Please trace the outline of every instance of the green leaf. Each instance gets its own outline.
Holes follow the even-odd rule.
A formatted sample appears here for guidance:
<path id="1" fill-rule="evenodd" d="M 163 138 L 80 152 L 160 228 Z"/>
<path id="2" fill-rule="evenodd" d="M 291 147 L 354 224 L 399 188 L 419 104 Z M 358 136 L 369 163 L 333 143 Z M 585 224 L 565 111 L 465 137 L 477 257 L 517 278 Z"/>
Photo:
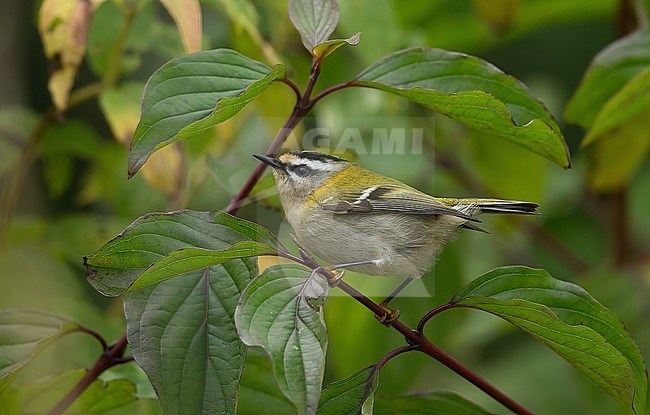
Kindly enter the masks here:
<path id="1" fill-rule="evenodd" d="M 396 415 L 400 414 L 419 415 L 486 415 L 490 413 L 484 409 L 467 400 L 467 399 L 453 392 L 443 391 L 429 393 L 391 397 L 384 397 L 377 400 L 375 411 L 375 415 Z"/>
<path id="2" fill-rule="evenodd" d="M 175 251 L 155 263 L 138 277 L 129 288 L 126 292 L 131 292 L 186 273 L 226 262 L 233 259 L 241 258 L 254 257 L 262 255 L 272 255 L 277 253 L 276 249 L 262 243 L 251 241 L 245 241 L 236 244 L 227 249 L 217 251 L 198 248 L 186 248 Z"/>
<path id="3" fill-rule="evenodd" d="M 144 88 L 144 83 L 137 81 L 129 81 L 113 87 L 101 93 L 99 97 L 99 105 L 116 139 L 122 143 L 128 143 L 132 137 L 138 122 L 139 114 L 139 108 Z"/>
<path id="4" fill-rule="evenodd" d="M 246 288 L 242 295 L 235 314 L 235 322 L 242 341 L 249 346 L 261 346 L 270 354 L 276 378 L 282 391 L 294 404 L 299 414 L 315 414 L 318 405 L 325 366 L 325 358 L 327 343 L 326 329 L 320 305 L 326 297 L 329 288 L 325 278 L 300 265 L 277 265 L 267 269 Z"/>
<path id="5" fill-rule="evenodd" d="M 18 309 L 0 310 L 0 380 L 22 367 L 52 342 L 62 336 L 77 331 L 79 326 L 74 323 L 54 315 L 39 311 Z"/>
<path id="6" fill-rule="evenodd" d="M 199 248 L 213 250 L 224 250 L 239 242 L 251 240 L 265 244 L 278 250 L 283 249 L 273 234 L 258 225 L 221 212 L 201 212 L 186 210 L 176 212 L 147 214 L 138 219 L 115 238 L 107 243 L 95 253 L 85 259 L 88 280 L 95 289 L 106 296 L 117 296 L 123 294 L 142 273 L 153 264 L 173 252 L 185 248 Z"/>
<path id="7" fill-rule="evenodd" d="M 13 392 L 20 408 L 19 413 L 24 414 L 46 413 L 72 389 L 86 374 L 86 369 L 76 369 L 56 375 L 43 382 L 14 386 Z M 117 379 L 107 382 L 97 380 L 93 381 L 74 402 L 65 413 L 69 415 L 79 415 L 102 414 L 122 407 L 137 400 L 135 394 L 137 389 L 133 383 L 125 379 Z"/>
<path id="8" fill-rule="evenodd" d="M 645 364 L 637 347 L 627 332 L 624 325 L 616 315 L 598 302 L 579 286 L 555 279 L 545 271 L 516 266 L 495 269 L 474 280 L 460 291 L 451 301 L 454 306 L 477 308 L 494 314 L 521 328 L 545 344 L 581 371 L 622 404 L 642 415 L 645 411 L 648 382 Z"/>
<path id="9" fill-rule="evenodd" d="M 320 44 L 314 47 L 313 52 L 314 56 L 321 60 L 328 56 L 342 46 L 347 45 L 356 46 L 359 42 L 360 32 L 358 32 L 351 37 L 347 39 L 336 39 L 327 41 Z"/>
<path id="10" fill-rule="evenodd" d="M 280 415 L 295 414 L 295 409 L 292 403 L 285 396 L 279 388 L 274 376 L 272 366 L 267 354 L 258 348 L 250 348 L 247 353 L 246 362 L 240 385 L 239 398 L 237 410 L 237 415 L 256 415 L 260 414 L 271 415 Z"/>
<path id="11" fill-rule="evenodd" d="M 570 167 L 568 151 L 559 127 L 545 106 L 520 82 L 481 59 L 464 54 L 437 49 L 414 48 L 393 53 L 372 64 L 358 75 L 352 85 L 379 89 L 402 96 L 474 128 L 497 135 L 545 157 L 563 167 Z"/>
<path id="12" fill-rule="evenodd" d="M 650 111 L 645 111 L 629 119 L 618 127 L 606 132 L 594 143 L 587 148 L 589 164 L 588 177 L 589 187 L 594 191 L 603 193 L 616 191 L 625 187 L 636 172 L 650 154 L 650 138 L 647 125 L 647 121 Z"/>
<path id="13" fill-rule="evenodd" d="M 648 45 L 650 41 L 650 30 L 644 30 L 631 34 L 612 43 L 594 58 L 578 88 L 568 104 L 565 113 L 565 118 L 567 122 L 579 125 L 587 130 L 591 128 L 604 105 L 631 79 L 650 65 L 650 49 Z"/>
<path id="14" fill-rule="evenodd" d="M 234 312 L 241 293 L 249 282 L 258 273 L 255 258 L 233 260 L 222 264 L 185 274 L 180 277 L 124 295 L 128 340 L 135 359 L 147 374 L 158 395 L 163 411 L 167 415 L 179 414 L 235 413 L 238 388 L 245 361 L 246 349 L 238 337 L 234 322 Z M 236 242 L 236 237 L 227 243 Z"/>
<path id="15" fill-rule="evenodd" d="M 378 385 L 379 372 L 374 370 L 375 366 L 373 365 L 360 370 L 349 377 L 332 383 L 326 386 L 322 392 L 317 413 L 319 415 L 331 415 L 373 414 L 374 393 Z M 373 376 L 372 382 L 369 378 Z"/>
<path id="16" fill-rule="evenodd" d="M 640 114 L 647 113 L 650 106 L 650 66 L 636 75 L 617 92 L 601 109 L 580 146 L 584 147 L 592 143 L 607 132 L 622 125 Z M 643 117 L 644 122 L 647 117 Z"/>
<path id="17" fill-rule="evenodd" d="M 89 67 L 98 78 L 104 78 L 112 65 L 117 65 L 117 71 L 120 76 L 133 72 L 141 65 L 141 53 L 149 50 L 157 37 L 153 35 L 156 23 L 157 5 L 153 2 L 139 2 L 126 7 L 136 7 L 135 16 L 130 24 L 130 29 L 124 46 L 126 53 L 121 56 L 118 63 L 113 63 L 113 54 L 121 31 L 127 23 L 127 14 L 134 10 L 125 11 L 116 1 L 103 1 L 94 12 L 88 35 L 87 62 Z"/>
<path id="18" fill-rule="evenodd" d="M 173 59 L 156 71 L 148 81 L 143 98 L 141 118 L 131 143 L 129 158 L 129 175 L 133 176 L 153 152 L 169 144 L 186 138 L 193 134 L 233 117 L 246 105 L 264 91 L 274 80 L 285 76 L 285 68 L 280 65 L 270 68 L 235 51 L 227 49 L 218 49 L 186 55 Z"/>
<path id="19" fill-rule="evenodd" d="M 337 26 L 339 19 L 339 7 L 336 0 L 289 0 L 289 15 L 294 27 L 298 30 L 303 44 L 307 50 L 313 53 L 315 47 L 327 41 Z"/>
<path id="20" fill-rule="evenodd" d="M 234 322 L 234 314 L 241 292 L 258 271 L 255 258 L 229 260 L 223 263 L 187 272 L 177 267 L 180 278 L 160 282 L 127 294 L 124 298 L 128 340 L 135 359 L 147 374 L 157 393 L 165 414 L 206 413 L 235 413 L 238 386 L 245 359 L 245 347 L 238 337 Z M 243 241 L 251 241 L 278 249 L 283 249 L 273 234 L 261 227 L 222 212 L 199 212 L 186 210 L 175 212 L 144 215 L 85 261 L 89 280 L 97 290 L 107 295 L 118 295 L 124 292 L 139 275 L 156 262 L 183 249 L 225 250 Z"/>

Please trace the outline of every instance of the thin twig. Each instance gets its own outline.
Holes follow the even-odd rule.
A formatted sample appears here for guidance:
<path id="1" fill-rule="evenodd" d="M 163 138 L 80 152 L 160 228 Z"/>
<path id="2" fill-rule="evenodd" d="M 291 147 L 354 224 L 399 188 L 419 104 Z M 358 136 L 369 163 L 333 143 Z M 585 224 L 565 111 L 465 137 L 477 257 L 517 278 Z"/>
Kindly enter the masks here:
<path id="1" fill-rule="evenodd" d="M 430 319 L 446 310 L 450 309 L 454 307 L 454 303 L 446 303 L 432 310 L 425 315 L 418 323 L 416 331 L 420 333 L 424 333 L 425 326 Z"/>
<path id="2" fill-rule="evenodd" d="M 629 230 L 627 206 L 627 190 L 623 188 L 611 195 L 611 208 L 613 244 L 612 244 L 614 264 L 618 267 L 622 267 L 626 264 L 631 245 L 629 235 Z M 633 32 L 638 26 L 640 22 L 635 14 L 645 9 L 640 9 L 633 4 L 633 0 L 620 0 L 618 17 L 617 22 L 617 34 L 619 38 L 627 35 Z"/>
<path id="3" fill-rule="evenodd" d="M 520 415 L 533 415 L 533 413 L 505 394 L 493 385 L 476 373 L 433 344 L 421 333 L 411 329 L 399 320 L 395 320 L 390 327 L 396 330 L 402 334 L 410 345 L 418 345 L 418 350 L 430 356 L 461 376 L 480 389 L 507 408 Z M 385 310 L 354 288 L 343 281 L 339 281 L 338 287 L 351 296 L 370 310 L 378 317 L 384 316 Z"/>
<path id="4" fill-rule="evenodd" d="M 133 359 L 123 357 L 127 344 L 126 334 L 115 343 L 106 349 L 93 366 L 86 374 L 62 400 L 58 402 L 56 406 L 47 414 L 50 415 L 62 415 L 86 389 L 98 378 L 101 373 L 114 366 L 131 361 Z"/>
<path id="5" fill-rule="evenodd" d="M 261 177 L 267 166 L 265 163 L 260 162 L 256 167 L 236 196 L 235 195 L 226 209 L 226 213 L 233 214 L 241 207 L 243 201 L 250 193 Z M 293 111 L 282 128 L 278 133 L 266 153 L 268 156 L 274 156 L 280 149 L 291 132 L 300 121 L 304 115 L 301 116 L 302 110 L 299 105 L 296 105 Z"/>
<path id="6" fill-rule="evenodd" d="M 470 382 L 507 408 L 521 415 L 532 415 L 533 413 L 515 401 L 479 375 L 430 342 L 421 330 L 413 330 L 397 319 L 391 323 L 390 327 L 403 334 L 410 347 L 416 345 L 416 349 L 432 357 Z M 338 276 L 331 270 L 318 264 L 315 259 L 305 254 L 302 259 L 290 254 L 282 253 L 281 255 L 320 273 L 329 281 L 337 281 L 333 284 L 352 297 L 371 311 L 380 319 L 384 317 L 386 313 L 385 309 L 345 282 L 337 278 Z M 447 307 L 441 306 L 437 312 L 442 312 Z M 424 328 L 425 321 L 417 326 Z"/>
<path id="7" fill-rule="evenodd" d="M 320 59 L 314 58 L 311 67 L 309 79 L 301 98 L 300 106 L 304 108 L 308 111 L 311 106 L 311 95 L 314 88 L 317 80 L 320 74 L 321 67 L 321 63 Z"/>
<path id="8" fill-rule="evenodd" d="M 314 59 L 311 70 L 309 79 L 304 92 L 301 95 L 298 88 L 292 81 L 279 79 L 277 80 L 288 85 L 295 91 L 298 98 L 292 112 L 266 152 L 266 155 L 273 156 L 278 152 L 292 131 L 298 124 L 309 112 L 313 106 L 313 101 L 309 99 L 320 73 L 320 60 Z M 234 196 L 225 211 L 230 214 L 235 214 L 242 204 L 243 200 L 247 198 L 254 187 L 268 166 L 264 163 L 260 162 L 245 183 L 238 194 Z"/>
<path id="9" fill-rule="evenodd" d="M 274 81 L 283 83 L 287 85 L 292 89 L 296 96 L 298 102 L 302 97 L 301 92 L 297 85 L 294 82 L 287 78 L 278 78 L 274 80 Z"/>
<path id="10" fill-rule="evenodd" d="M 311 99 L 310 106 L 312 107 L 319 101 L 326 96 L 334 92 L 353 86 L 352 81 L 338 84 L 329 87 L 318 93 Z"/>
<path id="11" fill-rule="evenodd" d="M 362 407 L 366 400 L 369 396 L 374 382 L 374 378 L 387 362 L 400 355 L 404 353 L 417 350 L 419 347 L 419 345 L 407 345 L 395 349 L 385 355 L 374 367 L 367 381 L 366 380 L 366 385 L 362 399 L 359 401 Z"/>
<path id="12" fill-rule="evenodd" d="M 103 350 L 105 351 L 109 349 L 109 346 L 104 337 L 95 331 L 87 327 L 83 326 L 79 326 L 72 332 L 79 332 L 91 335 L 93 337 L 101 344 Z"/>

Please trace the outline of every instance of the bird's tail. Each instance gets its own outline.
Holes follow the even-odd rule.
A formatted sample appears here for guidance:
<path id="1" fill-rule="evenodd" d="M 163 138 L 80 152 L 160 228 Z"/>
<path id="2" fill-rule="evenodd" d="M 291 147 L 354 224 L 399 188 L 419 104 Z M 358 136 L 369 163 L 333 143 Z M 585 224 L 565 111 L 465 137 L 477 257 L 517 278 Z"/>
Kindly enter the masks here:
<path id="1" fill-rule="evenodd" d="M 501 214 L 523 214 L 532 215 L 537 214 L 538 204 L 530 202 L 496 199 L 482 198 L 480 199 L 444 199 L 444 203 L 462 212 L 472 216 L 482 213 Z M 470 222 L 465 222 L 461 227 L 488 233 L 483 229 Z"/>
<path id="2" fill-rule="evenodd" d="M 538 204 L 530 202 L 506 200 L 500 199 L 457 199 L 454 207 L 460 210 L 464 210 L 471 214 L 485 213 L 508 214 L 537 214 Z"/>

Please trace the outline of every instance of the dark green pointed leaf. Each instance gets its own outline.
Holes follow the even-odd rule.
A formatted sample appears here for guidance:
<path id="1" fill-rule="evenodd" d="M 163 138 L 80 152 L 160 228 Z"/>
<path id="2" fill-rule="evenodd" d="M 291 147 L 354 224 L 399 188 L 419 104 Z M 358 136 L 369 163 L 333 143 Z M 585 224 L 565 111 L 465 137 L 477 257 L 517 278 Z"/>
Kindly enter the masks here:
<path id="1" fill-rule="evenodd" d="M 125 295 L 124 297 L 128 339 L 134 357 L 147 374 L 156 391 L 165 414 L 235 414 L 238 388 L 245 360 L 245 347 L 239 339 L 234 323 L 234 312 L 241 293 L 252 278 L 257 275 L 256 259 L 249 258 L 232 260 L 223 264 L 184 274 L 179 278 L 162 282 Z"/>
<path id="2" fill-rule="evenodd" d="M 567 122 L 579 125 L 587 130 L 591 128 L 603 106 L 631 79 L 650 65 L 650 30 L 644 30 L 631 34 L 612 43 L 595 57 L 589 67 L 580 85 L 568 104 L 565 113 L 565 118 Z"/>
<path id="3" fill-rule="evenodd" d="M 500 136 L 545 157 L 563 167 L 569 167 L 570 163 L 567 147 L 558 125 L 544 105 L 519 81 L 479 58 L 459 53 L 438 49 L 416 48 L 393 53 L 372 64 L 358 75 L 352 85 L 374 88 L 400 95 L 476 129 Z"/>
<path id="4" fill-rule="evenodd" d="M 326 329 L 321 308 L 313 306 L 314 300 L 326 297 L 329 288 L 325 278 L 302 266 L 294 265 L 277 265 L 267 269 L 247 287 L 243 293 L 235 314 L 235 320 L 239 334 L 244 343 L 250 346 L 260 346 L 266 350 L 272 358 L 275 375 L 282 391 L 294 404 L 299 414 L 314 414 L 318 406 L 325 365 L 325 358 L 327 343 Z"/>
<path id="5" fill-rule="evenodd" d="M 227 49 L 218 49 L 186 55 L 173 59 L 156 71 L 148 81 L 143 98 L 141 118 L 132 140 L 129 158 L 129 176 L 135 174 L 153 152 L 167 145 L 224 121 L 237 114 L 242 108 L 259 95 L 270 85 L 272 81 L 285 76 L 285 69 L 280 65 L 270 68 L 235 51 Z"/>
<path id="6" fill-rule="evenodd" d="M 85 259 L 88 280 L 98 292 L 108 296 L 117 296 L 123 294 L 133 282 L 150 266 L 173 252 L 185 248 L 200 248 L 208 250 L 222 250 L 230 248 L 232 244 L 249 240 L 256 241 L 272 247 L 278 250 L 283 249 L 273 234 L 258 225 L 221 212 L 201 212 L 186 210 L 176 212 L 147 214 L 138 219 L 115 238 L 106 244 L 95 253 Z"/>
<path id="7" fill-rule="evenodd" d="M 0 380 L 19 369 L 27 363 L 38 353 L 59 337 L 77 331 L 80 327 L 72 322 L 48 313 L 33 310 L 14 309 L 0 310 Z"/>
<path id="8" fill-rule="evenodd" d="M 234 413 L 238 387 L 245 359 L 245 347 L 238 337 L 234 322 L 234 312 L 242 291 L 257 272 L 256 258 L 234 259 L 215 265 L 187 272 L 184 267 L 174 268 L 180 278 L 159 282 L 128 294 L 124 297 L 129 345 L 138 363 L 147 374 L 159 397 L 165 414 L 208 413 Z M 276 250 L 283 249 L 273 234 L 261 227 L 222 212 L 199 212 L 186 210 L 175 212 L 144 215 L 85 261 L 89 280 L 97 290 L 108 295 L 118 295 L 124 292 L 140 274 L 157 262 L 184 249 L 222 252 L 241 242 L 250 241 L 272 247 Z"/>
<path id="9" fill-rule="evenodd" d="M 491 413 L 469 401 L 465 398 L 453 392 L 443 391 L 411 395 L 406 395 L 394 397 L 383 397 L 377 400 L 375 407 L 375 415 L 398 415 L 402 414 L 417 415 L 487 415 Z"/>
<path id="10" fill-rule="evenodd" d="M 581 371 L 622 404 L 640 414 L 644 414 L 648 389 L 648 382 L 645 364 L 637 347 L 627 332 L 624 325 L 616 315 L 598 302 L 579 286 L 571 283 L 554 279 L 546 271 L 517 266 L 496 269 L 474 280 L 460 291 L 451 301 L 454 306 L 477 308 L 494 314 L 521 328 L 545 344 Z"/>
<path id="11" fill-rule="evenodd" d="M 322 392 L 317 413 L 319 415 L 347 415 L 360 414 L 364 415 L 373 413 L 374 397 L 374 393 L 378 385 L 379 371 L 375 371 L 375 365 L 364 368 L 349 377 L 332 383 L 326 386 Z M 373 376 L 372 380 L 369 378 Z"/>
<path id="12" fill-rule="evenodd" d="M 175 251 L 158 261 L 140 275 L 129 288 L 126 292 L 131 292 L 157 283 L 192 271 L 198 270 L 226 262 L 233 259 L 253 257 L 263 255 L 272 255 L 277 253 L 276 249 L 264 244 L 253 241 L 245 241 L 236 244 L 227 249 L 217 251 L 198 248 L 186 248 Z"/>
<path id="13" fill-rule="evenodd" d="M 355 46 L 359 43 L 360 33 L 359 32 L 347 39 L 335 39 L 324 42 L 314 47 L 313 52 L 314 56 L 319 59 L 323 59 L 331 54 L 339 48 L 345 45 Z"/>
<path id="14" fill-rule="evenodd" d="M 289 15 L 292 22 L 300 34 L 302 42 L 306 49 L 312 53 L 316 46 L 327 41 L 337 26 L 339 19 L 339 7 L 336 0 L 289 0 Z"/>

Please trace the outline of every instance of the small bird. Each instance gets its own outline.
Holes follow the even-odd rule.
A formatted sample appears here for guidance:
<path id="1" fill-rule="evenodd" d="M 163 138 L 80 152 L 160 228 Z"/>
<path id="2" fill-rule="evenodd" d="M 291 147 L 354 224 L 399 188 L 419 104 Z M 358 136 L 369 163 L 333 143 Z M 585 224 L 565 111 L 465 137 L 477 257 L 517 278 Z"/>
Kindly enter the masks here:
<path id="1" fill-rule="evenodd" d="M 253 156 L 272 167 L 283 209 L 302 247 L 331 264 L 331 269 L 350 268 L 365 274 L 385 276 L 406 276 L 406 280 L 380 304 L 387 312 L 387 323 L 395 319 L 399 312 L 387 308 L 388 303 L 411 281 L 420 277 L 431 268 L 447 242 L 455 235 L 458 227 L 485 232 L 476 223 L 481 222 L 474 217 L 479 213 L 534 214 L 538 207 L 536 203 L 485 198 L 467 199 L 432 197 L 397 180 L 384 176 L 341 158 L 313 151 L 287 152 L 276 158 L 264 155 Z"/>

